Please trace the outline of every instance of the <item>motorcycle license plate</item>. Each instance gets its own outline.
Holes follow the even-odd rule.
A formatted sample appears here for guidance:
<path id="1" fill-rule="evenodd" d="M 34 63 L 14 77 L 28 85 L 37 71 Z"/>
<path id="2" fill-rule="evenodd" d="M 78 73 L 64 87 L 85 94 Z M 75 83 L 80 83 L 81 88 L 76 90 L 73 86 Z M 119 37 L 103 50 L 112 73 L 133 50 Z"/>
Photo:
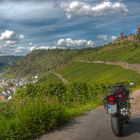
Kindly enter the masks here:
<path id="1" fill-rule="evenodd" d="M 118 113 L 117 112 L 117 105 L 116 104 L 112 105 L 108 104 L 107 107 L 109 115 L 110 114 Z"/>

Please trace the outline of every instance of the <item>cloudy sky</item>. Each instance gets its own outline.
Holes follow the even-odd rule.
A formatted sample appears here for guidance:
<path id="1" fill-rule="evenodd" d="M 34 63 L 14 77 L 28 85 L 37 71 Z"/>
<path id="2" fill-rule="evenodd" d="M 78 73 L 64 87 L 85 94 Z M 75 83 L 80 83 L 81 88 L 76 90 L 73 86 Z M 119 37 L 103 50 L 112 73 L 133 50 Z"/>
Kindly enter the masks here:
<path id="1" fill-rule="evenodd" d="M 48 49 L 61 48 L 63 49 L 68 48 L 72 48 L 95 47 L 106 43 L 116 39 L 120 32 L 124 32 L 126 35 L 131 33 L 135 33 L 136 28 L 140 26 L 140 0 L 0 0 L 0 55 L 24 55 L 30 52 L 35 49 Z"/>

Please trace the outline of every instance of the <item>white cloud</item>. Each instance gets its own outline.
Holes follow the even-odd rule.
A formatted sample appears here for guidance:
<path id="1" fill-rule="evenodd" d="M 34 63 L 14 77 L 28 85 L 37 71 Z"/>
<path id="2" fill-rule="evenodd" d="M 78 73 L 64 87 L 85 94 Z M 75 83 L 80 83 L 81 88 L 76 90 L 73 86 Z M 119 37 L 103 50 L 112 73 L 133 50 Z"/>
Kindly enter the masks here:
<path id="1" fill-rule="evenodd" d="M 88 3 L 84 2 L 77 1 L 73 1 L 68 3 L 62 2 L 61 5 L 61 9 L 62 7 L 65 11 L 67 15 L 67 18 L 71 18 L 73 16 L 101 16 L 115 13 L 126 12 L 128 11 L 127 6 L 120 2 L 112 2 L 108 1 L 97 4 L 98 5 L 92 4 L 92 5 Z"/>
<path id="2" fill-rule="evenodd" d="M 27 48 L 28 52 L 32 52 L 32 51 L 41 49 L 42 50 L 48 50 L 57 49 L 61 49 L 76 48 L 74 49 L 79 48 L 84 48 L 95 47 L 95 42 L 91 40 L 74 40 L 72 39 L 69 38 L 65 39 L 59 39 L 58 41 L 51 45 L 47 45 L 35 46 L 31 43 L 29 43 L 28 50 Z"/>
<path id="3" fill-rule="evenodd" d="M 17 53 L 21 53 L 25 48 L 21 47 L 17 47 L 17 49 L 16 47 L 14 51 Z"/>
<path id="4" fill-rule="evenodd" d="M 30 41 L 29 46 L 32 46 L 34 44 L 31 42 Z"/>
<path id="5" fill-rule="evenodd" d="M 57 46 L 66 47 L 73 47 L 75 48 L 80 47 L 85 47 L 86 48 L 91 47 L 95 47 L 95 42 L 91 40 L 74 40 L 70 38 L 66 38 L 68 39 L 59 39 L 56 43 Z"/>
<path id="6" fill-rule="evenodd" d="M 25 37 L 22 33 L 19 37 L 19 39 L 25 39 Z"/>
<path id="7" fill-rule="evenodd" d="M 108 36 L 106 35 L 98 35 L 97 38 L 101 40 L 107 41 L 108 40 Z"/>
<path id="8" fill-rule="evenodd" d="M 67 49 L 65 47 L 53 46 L 41 46 L 37 48 L 39 49 L 43 49 L 47 50 L 52 49 Z"/>
<path id="9" fill-rule="evenodd" d="M 60 39 L 53 44 L 51 45 L 47 45 L 35 46 L 30 42 L 27 50 L 28 52 L 32 52 L 32 51 L 41 49 L 44 50 L 59 49 L 76 48 L 74 49 L 80 48 L 84 48 L 95 47 L 95 42 L 91 40 L 74 40 L 70 38 L 65 38 L 67 39 Z"/>
<path id="10" fill-rule="evenodd" d="M 118 38 L 115 36 L 111 36 L 111 40 L 114 41 Z"/>
<path id="11" fill-rule="evenodd" d="M 3 48 L 2 44 L 1 46 L 0 44 L 0 49 Z"/>
<path id="12" fill-rule="evenodd" d="M 18 52 L 19 52 L 19 48 L 17 48 L 17 46 L 20 42 L 20 40 L 25 38 L 25 36 L 21 34 L 22 35 L 16 35 L 18 34 L 14 31 L 8 30 L 6 30 L 0 34 L 0 38 L 1 42 L 0 43 L 1 43 L 0 47 L 0 51 L 1 51 L 5 52 L 9 50 L 12 51 L 12 50 Z"/>
<path id="13" fill-rule="evenodd" d="M 0 39 L 1 40 L 10 40 L 14 38 L 16 34 L 14 31 L 6 30 L 2 33 L 1 32 Z"/>
<path id="14" fill-rule="evenodd" d="M 7 40 L 5 44 L 8 46 L 15 45 L 18 43 L 16 40 Z"/>
<path id="15" fill-rule="evenodd" d="M 36 49 L 36 47 L 32 46 L 28 48 L 30 49 L 29 50 L 30 52 Z"/>
<path id="16" fill-rule="evenodd" d="M 33 50 L 37 50 L 41 49 L 45 50 L 58 49 L 59 49 L 76 48 L 74 49 L 79 48 L 84 48 L 95 47 L 95 42 L 91 40 L 75 40 L 68 38 L 66 39 L 59 39 L 58 41 L 51 45 L 47 45 L 35 46 L 31 43 L 29 43 L 28 50 L 28 52 L 32 52 Z"/>
<path id="17" fill-rule="evenodd" d="M 36 46 L 38 47 L 33 46 L 29 47 L 28 51 L 31 52 L 34 50 L 46 50 L 59 49 L 67 49 L 65 47 L 53 46 L 44 45 L 42 46 Z"/>
<path id="18" fill-rule="evenodd" d="M 98 35 L 97 38 L 98 39 L 102 41 L 111 42 L 116 40 L 118 38 L 116 36 L 112 36 L 104 35 Z"/>

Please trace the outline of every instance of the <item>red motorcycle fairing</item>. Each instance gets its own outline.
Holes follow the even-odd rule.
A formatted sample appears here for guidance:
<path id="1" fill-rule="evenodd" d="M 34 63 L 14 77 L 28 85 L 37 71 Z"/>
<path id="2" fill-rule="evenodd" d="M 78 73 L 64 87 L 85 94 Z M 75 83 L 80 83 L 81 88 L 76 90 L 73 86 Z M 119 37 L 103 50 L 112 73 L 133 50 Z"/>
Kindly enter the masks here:
<path id="1" fill-rule="evenodd" d="M 114 105 L 116 102 L 118 96 L 120 98 L 122 102 L 126 102 L 127 101 L 127 97 L 123 92 L 119 92 L 113 95 L 109 95 L 105 97 L 106 103 L 104 107 L 106 110 L 107 108 L 107 104 Z"/>
<path id="2" fill-rule="evenodd" d="M 120 98 L 122 102 L 126 102 L 127 98 L 127 96 L 123 93 L 116 93 L 116 96 Z"/>
<path id="3" fill-rule="evenodd" d="M 110 105 L 112 105 L 116 103 L 115 100 L 116 102 L 116 97 L 114 95 L 110 95 L 108 99 Z"/>

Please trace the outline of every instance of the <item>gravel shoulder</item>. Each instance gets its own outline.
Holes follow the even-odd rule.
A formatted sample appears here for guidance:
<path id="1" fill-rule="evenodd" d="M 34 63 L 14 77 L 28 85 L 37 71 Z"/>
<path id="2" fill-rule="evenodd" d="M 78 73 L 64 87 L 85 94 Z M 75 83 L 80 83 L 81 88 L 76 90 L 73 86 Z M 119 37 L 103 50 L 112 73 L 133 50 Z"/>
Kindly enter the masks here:
<path id="1" fill-rule="evenodd" d="M 135 91 L 134 91 L 132 95 L 130 96 L 134 99 L 132 100 L 131 100 L 132 114 L 135 116 L 139 115 L 140 117 L 140 89 Z"/>

